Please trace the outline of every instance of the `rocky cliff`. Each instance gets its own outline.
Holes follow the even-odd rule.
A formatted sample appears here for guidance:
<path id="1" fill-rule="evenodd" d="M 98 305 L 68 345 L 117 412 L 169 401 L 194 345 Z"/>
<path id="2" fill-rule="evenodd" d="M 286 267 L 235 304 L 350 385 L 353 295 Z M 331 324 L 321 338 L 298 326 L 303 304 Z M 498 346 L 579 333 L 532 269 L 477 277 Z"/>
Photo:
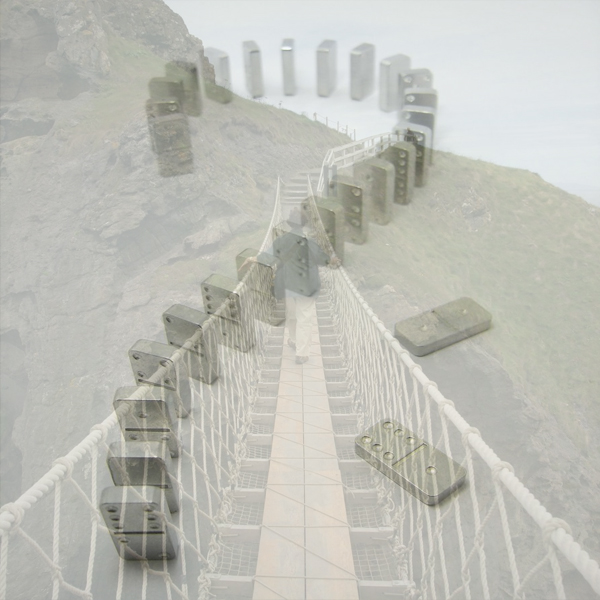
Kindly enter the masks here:
<path id="1" fill-rule="evenodd" d="M 160 315 L 176 299 L 187 302 L 198 295 L 199 282 L 213 271 L 233 269 L 235 254 L 262 239 L 269 221 L 277 178 L 319 165 L 326 151 L 348 138 L 292 113 L 237 98 L 225 105 L 205 100 L 202 116 L 189 119 L 195 166 L 194 173 L 177 177 L 161 178 L 150 143 L 144 106 L 150 78 L 163 75 L 166 61 L 182 59 L 197 62 L 202 59 L 202 43 L 188 33 L 181 19 L 158 0 L 128 2 L 11 0 L 2 3 L 2 137 L 1 150 L 2 201 L 1 338 L 2 360 L 2 502 L 14 499 L 50 467 L 53 458 L 65 453 L 109 413 L 115 388 L 132 381 L 126 351 L 138 338 L 160 336 Z"/>
<path id="2" fill-rule="evenodd" d="M 199 282 L 213 271 L 233 275 L 235 254 L 262 239 L 270 217 L 276 178 L 319 165 L 327 150 L 348 140 L 343 136 L 286 111 L 237 98 L 228 106 L 205 101 L 202 117 L 189 119 L 196 171 L 189 175 L 160 178 L 150 144 L 144 108 L 148 80 L 163 73 L 166 60 L 201 60 L 202 43 L 188 34 L 180 18 L 158 0 L 123 2 L 5 0 L 2 4 L 1 227 L 2 477 L 2 502 L 13 500 L 109 413 L 115 388 L 133 382 L 126 352 L 138 338 L 162 339 L 160 314 L 175 301 L 200 307 Z M 493 329 L 480 337 L 421 361 L 426 370 L 499 454 L 519 467 L 518 473 L 552 511 L 574 524 L 577 539 L 597 551 L 599 474 L 598 355 L 600 256 L 599 211 L 530 174 L 440 153 L 427 186 L 417 191 L 412 205 L 394 207 L 394 222 L 383 229 L 374 225 L 370 241 L 363 246 L 347 246 L 346 266 L 366 297 L 390 328 L 398 320 L 462 295 L 470 295 L 493 313 Z"/>
<path id="3" fill-rule="evenodd" d="M 1 102 L 13 102 L 27 98 L 60 99 L 71 99 L 94 86 L 100 79 L 110 77 L 113 66 L 111 62 L 111 38 L 120 38 L 140 45 L 159 57 L 170 60 L 175 56 L 181 59 L 195 61 L 203 59 L 202 42 L 189 34 L 181 18 L 170 10 L 161 0 L 135 0 L 131 2 L 116 2 L 109 0 L 6 0 L 2 5 L 0 34 L 2 59 L 0 75 L 2 79 Z"/>
<path id="4" fill-rule="evenodd" d="M 499 456 L 515 465 L 517 474 L 553 515 L 563 517 L 573 526 L 576 539 L 594 554 L 600 551 L 600 524 L 597 499 L 600 492 L 600 447 L 595 441 L 600 430 L 600 372 L 598 368 L 600 341 L 595 333 L 600 327 L 600 209 L 545 182 L 537 174 L 438 152 L 426 187 L 416 189 L 412 203 L 395 207 L 394 220 L 386 226 L 371 225 L 369 242 L 362 246 L 346 245 L 346 266 L 364 297 L 391 331 L 397 322 L 465 295 L 474 299 L 492 313 L 492 328 L 466 341 L 416 360 L 472 426 L 479 428 L 483 437 Z"/>

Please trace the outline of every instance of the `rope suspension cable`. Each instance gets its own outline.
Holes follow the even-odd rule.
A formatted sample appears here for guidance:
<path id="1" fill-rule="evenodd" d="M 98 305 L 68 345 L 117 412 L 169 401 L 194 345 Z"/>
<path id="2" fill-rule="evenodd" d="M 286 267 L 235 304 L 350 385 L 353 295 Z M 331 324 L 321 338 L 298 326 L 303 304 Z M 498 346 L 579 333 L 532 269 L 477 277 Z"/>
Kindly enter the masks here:
<path id="1" fill-rule="evenodd" d="M 377 485 L 379 504 L 386 507 L 394 532 L 394 554 L 411 593 L 449 599 L 463 593 L 466 598 L 489 598 L 493 575 L 485 550 L 502 559 L 514 598 L 522 598 L 524 590 L 540 580 L 538 574 L 548 568 L 557 598 L 565 598 L 561 565 L 555 549 L 579 571 L 596 593 L 600 594 L 600 567 L 574 540 L 567 524 L 551 516 L 514 474 L 512 467 L 499 459 L 474 428 L 464 420 L 452 402 L 446 398 L 385 327 L 353 285 L 344 267 L 323 273 L 324 298 L 331 307 L 340 353 L 347 366 L 347 380 L 358 425 L 374 422 L 393 412 L 407 425 L 444 448 L 447 455 L 461 461 L 469 473 L 470 491 L 452 498 L 447 506 L 430 509 L 400 493 L 391 482 L 380 480 Z M 220 346 L 227 366 L 215 388 L 201 386 L 192 393 L 193 407 L 188 424 L 179 423 L 179 431 L 187 446 L 179 462 L 175 487 L 183 509 L 173 527 L 180 535 L 183 548 L 191 550 L 194 561 L 184 555 L 175 572 L 154 570 L 142 563 L 142 588 L 146 594 L 149 575 L 164 580 L 168 597 L 209 597 L 212 574 L 225 559 L 227 544 L 219 534 L 218 518 L 229 518 L 233 504 L 232 490 L 240 475 L 257 396 L 257 384 L 270 327 L 257 325 L 257 353 L 241 353 Z M 68 454 L 54 462 L 53 467 L 16 501 L 3 507 L 0 516 L 0 599 L 6 598 L 9 582 L 10 539 L 13 533 L 35 549 L 51 573 L 53 599 L 64 589 L 81 598 L 91 598 L 97 564 L 98 529 L 106 530 L 98 521 L 98 449 L 114 431 L 119 417 L 113 412 Z M 68 490 L 62 483 L 68 482 L 87 508 L 91 525 L 90 547 L 81 588 L 65 580 L 60 564 L 65 554 L 61 545 L 61 505 Z M 394 133 L 350 143 L 326 153 L 316 191 L 321 195 L 333 167 L 344 168 L 378 153 L 399 139 Z M 511 534 L 510 521 L 514 511 L 507 507 L 504 490 L 509 490 L 511 499 L 534 521 L 544 552 L 535 562 L 523 561 Z M 50 556 L 23 528 L 29 511 L 53 491 L 55 497 Z M 334 251 L 318 217 L 313 191 L 308 179 L 310 213 L 318 243 L 331 255 Z M 264 251 L 271 246 L 271 231 L 282 219 L 281 184 L 278 179 L 275 203 L 268 230 L 260 249 Z M 92 476 L 89 493 L 73 478 L 83 472 L 82 461 L 88 457 Z M 124 596 L 130 571 L 120 564 L 114 597 Z M 249 303 L 250 315 L 258 314 L 257 300 L 247 293 L 243 280 L 235 289 Z M 198 341 L 198 334 L 171 355 L 177 369 L 185 353 Z M 213 328 L 228 306 L 223 304 L 209 322 Z M 166 374 L 167 368 L 161 367 L 150 380 L 157 384 Z M 493 527 L 499 527 L 504 551 L 494 542 Z M 135 396 L 141 399 L 149 392 L 149 386 L 141 386 Z M 458 552 L 448 552 L 449 544 L 456 545 Z M 190 587 L 195 578 L 197 595 Z M 344 487 L 351 491 L 350 478 Z M 189 480 L 192 490 L 184 489 Z"/>

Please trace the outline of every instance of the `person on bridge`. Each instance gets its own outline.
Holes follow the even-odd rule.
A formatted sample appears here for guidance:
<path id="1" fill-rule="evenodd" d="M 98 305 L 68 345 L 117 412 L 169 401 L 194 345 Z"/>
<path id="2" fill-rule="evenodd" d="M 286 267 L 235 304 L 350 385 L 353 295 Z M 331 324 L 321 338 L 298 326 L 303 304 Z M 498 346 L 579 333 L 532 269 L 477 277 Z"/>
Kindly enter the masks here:
<path id="1" fill-rule="evenodd" d="M 288 345 L 296 350 L 296 363 L 306 363 L 309 359 L 312 326 L 311 317 L 314 312 L 315 302 L 321 286 L 318 267 L 325 266 L 336 268 L 341 264 L 337 256 L 329 257 L 314 240 L 316 232 L 310 225 L 301 226 L 299 216 L 293 213 L 287 223 L 289 230 L 274 240 L 274 254 L 282 263 L 282 271 L 286 292 L 286 318 L 289 334 Z"/>

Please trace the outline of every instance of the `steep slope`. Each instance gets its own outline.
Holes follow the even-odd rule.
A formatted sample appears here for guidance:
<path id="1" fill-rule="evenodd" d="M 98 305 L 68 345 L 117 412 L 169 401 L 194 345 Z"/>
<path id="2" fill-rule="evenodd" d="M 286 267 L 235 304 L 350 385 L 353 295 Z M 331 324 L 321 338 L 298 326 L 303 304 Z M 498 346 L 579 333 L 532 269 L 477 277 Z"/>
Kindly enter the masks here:
<path id="1" fill-rule="evenodd" d="M 48 3 L 41 0 L 6 0 L 1 4 L 0 38 L 2 52 L 0 66 L 2 85 L 0 96 L 2 102 L 15 102 L 26 98 L 71 99 L 83 92 L 92 89 L 101 81 L 118 75 L 119 64 L 114 64 L 116 57 L 111 46 L 111 38 L 133 42 L 137 47 L 134 52 L 142 53 L 146 48 L 156 57 L 170 60 L 174 57 L 184 60 L 204 60 L 202 42 L 189 34 L 181 18 L 172 11 L 160 0 L 135 0 L 125 3 L 108 0 L 54 0 Z"/>
<path id="2" fill-rule="evenodd" d="M 1 268 L 2 398 L 2 502 L 14 499 L 51 466 L 51 462 L 83 438 L 93 424 L 108 416 L 115 388 L 133 382 L 126 351 L 138 338 L 160 337 L 160 314 L 176 299 L 188 302 L 197 296 L 200 279 L 234 261 L 235 254 L 262 239 L 271 214 L 276 179 L 319 164 L 326 150 L 348 139 L 295 114 L 238 98 L 226 106 L 205 100 L 202 117 L 190 118 L 196 172 L 171 179 L 160 177 L 150 144 L 144 108 L 148 79 L 163 74 L 165 59 L 196 59 L 203 50 L 200 41 L 188 35 L 182 21 L 160 2 L 94 3 L 83 1 L 67 3 L 3 2 L 3 90 L 14 90 L 3 102 Z M 71 66 L 67 79 L 50 77 L 47 67 L 58 54 Z M 66 81 L 71 85 L 68 97 L 61 93 Z"/>
<path id="3" fill-rule="evenodd" d="M 2 166 L 1 341 L 2 359 L 2 502 L 14 499 L 109 412 L 115 388 L 133 381 L 125 352 L 139 338 L 162 339 L 160 313 L 177 300 L 200 307 L 199 282 L 213 271 L 233 275 L 235 253 L 262 240 L 271 212 L 276 178 L 318 166 L 328 149 L 346 142 L 347 138 L 291 113 L 238 98 L 229 106 L 206 102 L 202 117 L 190 120 L 196 168 L 194 174 L 161 179 L 150 147 L 144 110 L 148 78 L 161 75 L 166 59 L 197 59 L 202 43 L 188 34 L 181 20 L 159 1 L 113 2 L 12 0 L 2 3 Z M 372 306 L 391 329 L 396 321 L 463 295 L 470 295 L 494 314 L 492 330 L 419 362 L 502 457 L 517 465 L 518 473 L 553 512 L 575 524 L 578 539 L 598 551 L 598 508 L 600 451 L 595 441 L 600 430 L 598 356 L 600 257 L 599 211 L 528 173 L 439 153 L 427 187 L 417 190 L 412 205 L 394 207 L 394 221 L 386 227 L 373 226 L 368 244 L 347 247 L 346 267 Z"/>
<path id="4" fill-rule="evenodd" d="M 417 189 L 411 205 L 394 207 L 394 221 L 386 227 L 371 225 L 369 242 L 362 246 L 348 246 L 346 263 L 361 292 L 390 330 L 398 321 L 462 296 L 472 297 L 493 314 L 492 329 L 470 340 L 417 360 L 473 426 L 477 427 L 502 458 L 513 463 L 523 480 L 554 515 L 568 519 L 586 546 L 599 552 L 600 525 L 597 500 L 600 489 L 600 448 L 596 442 L 600 428 L 600 340 L 596 334 L 600 326 L 600 209 L 543 181 L 537 174 L 437 152 L 427 187 Z"/>

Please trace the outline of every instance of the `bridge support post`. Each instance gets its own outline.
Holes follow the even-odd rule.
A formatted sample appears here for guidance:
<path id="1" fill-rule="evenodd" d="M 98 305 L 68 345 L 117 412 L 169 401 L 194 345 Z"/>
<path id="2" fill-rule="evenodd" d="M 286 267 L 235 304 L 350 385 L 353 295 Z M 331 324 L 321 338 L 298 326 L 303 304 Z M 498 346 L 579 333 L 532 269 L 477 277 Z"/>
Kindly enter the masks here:
<path id="1" fill-rule="evenodd" d="M 171 457 L 164 442 L 115 442 L 110 445 L 106 462 L 115 486 L 155 486 L 164 491 L 166 501 L 170 512 L 175 514 L 179 509 L 178 495 L 174 487 L 172 479 L 173 467 Z"/>
<path id="2" fill-rule="evenodd" d="M 164 177 L 193 173 L 193 156 L 188 121 L 186 115 L 181 112 L 181 101 L 179 96 L 166 96 L 146 101 L 146 112 L 152 148 L 156 154 L 160 175 Z"/>
<path id="3" fill-rule="evenodd" d="M 337 177 L 335 181 L 335 190 L 337 198 L 344 208 L 344 213 L 347 236 L 347 241 L 357 244 L 363 244 L 367 241 L 368 235 L 368 216 L 365 205 L 363 201 L 363 190 L 353 178 L 341 175 Z"/>
<path id="4" fill-rule="evenodd" d="M 425 106 L 437 110 L 438 104 L 438 94 L 436 90 L 432 88 L 423 88 L 416 87 L 404 89 L 404 105 L 407 109 L 411 106 Z"/>
<path id="5" fill-rule="evenodd" d="M 281 50 L 282 50 L 283 83 L 283 87 L 284 95 L 295 95 L 297 90 L 295 78 L 294 57 L 294 40 L 290 38 L 283 39 Z"/>
<path id="6" fill-rule="evenodd" d="M 317 47 L 317 95 L 324 97 L 329 97 L 336 87 L 337 81 L 336 65 L 337 59 L 337 43 L 332 40 L 325 40 Z"/>
<path id="7" fill-rule="evenodd" d="M 377 158 L 370 158 L 355 165 L 354 170 L 354 175 L 358 183 L 363 190 L 363 200 L 369 219 L 380 225 L 385 225 L 389 223 L 392 217 L 392 206 L 394 201 L 395 169 L 391 163 L 385 160 Z"/>
<path id="8" fill-rule="evenodd" d="M 281 261 L 269 254 L 252 248 L 247 248 L 236 256 L 236 264 L 239 282 L 243 280 L 251 293 L 250 310 L 253 316 L 262 321 L 277 326 L 285 320 L 285 288 L 281 268 Z"/>
<path id="9" fill-rule="evenodd" d="M 260 49 L 255 41 L 244 41 L 243 46 L 244 62 L 245 68 L 246 86 L 249 93 L 252 98 L 262 97 L 264 94 L 264 89 L 262 69 L 262 63 Z"/>
<path id="10" fill-rule="evenodd" d="M 353 100 L 362 100 L 368 96 L 373 92 L 374 88 L 375 54 L 375 48 L 374 44 L 364 43 L 357 46 L 351 51 L 350 58 L 350 74 L 351 78 L 350 87 L 350 95 Z"/>
<path id="11" fill-rule="evenodd" d="M 398 101 L 397 108 L 401 109 L 403 106 L 406 90 L 410 88 L 431 88 L 433 84 L 433 74 L 429 69 L 422 68 L 418 69 L 410 69 L 403 71 L 399 74 L 397 82 L 398 86 Z"/>
<path id="12" fill-rule="evenodd" d="M 182 110 L 185 114 L 196 117 L 201 115 L 202 107 L 202 101 L 200 93 L 198 70 L 194 63 L 182 61 L 174 61 L 168 63 L 165 67 L 166 77 L 180 82 L 183 92 Z"/>
<path id="13" fill-rule="evenodd" d="M 343 262 L 344 258 L 344 243 L 345 239 L 344 224 L 344 209 L 341 203 L 331 198 L 315 197 L 314 200 L 317 214 L 312 216 L 312 212 L 309 199 L 304 200 L 302 204 L 302 211 L 308 215 L 307 218 L 311 220 L 319 218 L 323 226 L 326 235 L 337 257 Z"/>
<path id="14" fill-rule="evenodd" d="M 203 50 L 205 56 L 214 68 L 215 80 L 214 84 L 206 79 L 206 74 L 204 77 L 204 85 L 207 98 L 223 104 L 230 102 L 234 98 L 231 89 L 231 81 L 229 56 L 225 51 L 210 47 Z"/>
<path id="15" fill-rule="evenodd" d="M 210 316 L 200 311 L 176 303 L 163 313 L 163 319 L 167 340 L 170 345 L 180 348 L 201 329 L 201 335 L 196 343 L 186 352 L 185 360 L 188 371 L 191 378 L 210 384 L 216 380 L 220 373 L 220 369 L 217 342 L 213 327 L 209 327 Z"/>
<path id="16" fill-rule="evenodd" d="M 212 274 L 201 283 L 204 307 L 207 314 L 216 314 L 219 318 L 217 329 L 217 342 L 246 353 L 255 344 L 255 336 L 251 319 L 247 317 L 246 313 L 236 289 L 238 282 L 228 277 L 216 274 Z"/>
<path id="17" fill-rule="evenodd" d="M 400 119 L 409 124 L 413 124 L 423 126 L 429 128 L 431 132 L 431 149 L 433 154 L 434 142 L 434 136 L 436 109 L 426 106 L 412 106 L 405 106 L 400 112 Z"/>
<path id="18" fill-rule="evenodd" d="M 157 487 L 147 486 L 122 486 L 105 488 L 101 493 L 100 510 L 115 546 L 120 557 L 126 560 L 171 560 L 177 557 L 178 540 L 170 526 L 171 522 L 164 491 Z"/>
<path id="19" fill-rule="evenodd" d="M 414 187 L 415 171 L 416 153 L 414 145 L 409 142 L 396 142 L 380 153 L 378 157 L 388 161 L 395 167 L 395 174 L 394 202 L 400 204 L 408 204 L 412 197 Z"/>
<path id="20" fill-rule="evenodd" d="M 411 58 L 402 54 L 398 54 L 385 58 L 380 62 L 379 75 L 379 106 L 382 111 L 386 112 L 390 112 L 398 109 L 400 100 L 398 96 L 399 86 L 398 78 L 401 72 L 409 70 L 411 65 Z"/>
<path id="21" fill-rule="evenodd" d="M 117 415 L 123 437 L 126 442 L 165 442 L 173 459 L 180 455 L 180 442 L 174 429 L 169 404 L 165 398 L 160 398 L 152 393 L 159 388 L 153 388 L 149 389 L 142 400 L 138 398 L 139 387 L 133 386 L 122 386 L 117 389 L 113 401 L 113 407 Z"/>
<path id="22" fill-rule="evenodd" d="M 129 357 L 134 376 L 138 384 L 146 383 L 154 386 L 164 388 L 166 396 L 173 400 L 177 417 L 187 417 L 191 408 L 191 390 L 187 370 L 184 364 L 176 366 L 171 358 L 173 350 L 168 344 L 147 340 L 138 340 L 129 351 Z M 166 373 L 161 377 L 157 379 L 154 374 L 161 368 L 166 368 Z"/>

